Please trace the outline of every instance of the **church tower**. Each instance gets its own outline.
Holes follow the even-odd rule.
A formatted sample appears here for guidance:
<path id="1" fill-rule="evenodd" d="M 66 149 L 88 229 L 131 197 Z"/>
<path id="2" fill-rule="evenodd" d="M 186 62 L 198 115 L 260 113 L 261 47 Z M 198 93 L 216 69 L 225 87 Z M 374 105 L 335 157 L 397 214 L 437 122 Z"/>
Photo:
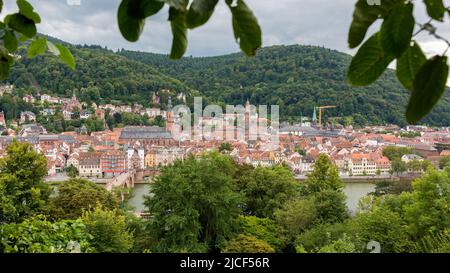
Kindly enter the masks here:
<path id="1" fill-rule="evenodd" d="M 245 141 L 248 141 L 250 138 L 250 123 L 251 105 L 249 99 L 247 99 L 245 106 L 244 127 L 245 137 Z"/>
<path id="2" fill-rule="evenodd" d="M 171 97 L 169 97 L 167 109 L 166 116 L 166 131 L 171 132 L 174 124 L 173 111 L 173 109 Z"/>

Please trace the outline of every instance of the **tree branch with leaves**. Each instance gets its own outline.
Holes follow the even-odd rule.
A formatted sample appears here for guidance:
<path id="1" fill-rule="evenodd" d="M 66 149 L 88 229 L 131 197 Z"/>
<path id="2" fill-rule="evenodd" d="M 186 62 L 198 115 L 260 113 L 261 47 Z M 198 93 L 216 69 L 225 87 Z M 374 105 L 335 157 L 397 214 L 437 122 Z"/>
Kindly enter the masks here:
<path id="1" fill-rule="evenodd" d="M 36 25 L 42 22 L 38 13 L 35 12 L 33 7 L 27 0 L 16 0 L 18 12 L 6 15 L 3 21 L 0 21 L 0 77 L 3 81 L 8 78 L 10 70 L 15 61 L 22 57 L 16 53 L 19 49 L 26 48 L 28 52 L 28 57 L 33 58 L 46 52 L 50 52 L 56 56 L 63 62 L 67 64 L 70 68 L 75 69 L 75 61 L 69 49 L 60 44 L 55 44 L 45 38 L 38 35 Z M 0 0 L 0 12 L 2 12 L 4 4 L 2 0 Z"/>

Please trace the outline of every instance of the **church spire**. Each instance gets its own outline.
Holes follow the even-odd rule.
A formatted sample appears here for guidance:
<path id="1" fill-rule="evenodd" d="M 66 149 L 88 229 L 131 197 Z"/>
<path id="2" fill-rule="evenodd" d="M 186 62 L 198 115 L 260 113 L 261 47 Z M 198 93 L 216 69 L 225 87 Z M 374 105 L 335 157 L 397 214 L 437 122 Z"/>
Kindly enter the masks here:
<path id="1" fill-rule="evenodd" d="M 315 125 L 317 123 L 317 119 L 316 108 L 315 106 L 314 108 L 312 120 L 312 121 Z"/>
<path id="2" fill-rule="evenodd" d="M 169 98 L 167 107 L 166 118 L 166 131 L 171 132 L 174 124 L 174 119 L 172 110 L 172 101 L 170 96 Z"/>

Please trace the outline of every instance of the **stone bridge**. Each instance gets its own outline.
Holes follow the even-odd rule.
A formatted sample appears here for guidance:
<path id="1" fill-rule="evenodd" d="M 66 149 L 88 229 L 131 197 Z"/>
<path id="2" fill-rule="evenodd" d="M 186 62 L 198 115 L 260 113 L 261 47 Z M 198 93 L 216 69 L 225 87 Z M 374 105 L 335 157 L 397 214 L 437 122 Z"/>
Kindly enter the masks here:
<path id="1" fill-rule="evenodd" d="M 136 183 L 147 183 L 145 182 L 144 181 L 144 177 L 153 176 L 158 175 L 160 171 L 151 169 L 152 170 L 132 170 L 125 173 L 123 173 L 118 176 L 107 182 L 106 187 L 107 190 L 110 191 L 115 187 L 132 188 L 133 188 Z"/>

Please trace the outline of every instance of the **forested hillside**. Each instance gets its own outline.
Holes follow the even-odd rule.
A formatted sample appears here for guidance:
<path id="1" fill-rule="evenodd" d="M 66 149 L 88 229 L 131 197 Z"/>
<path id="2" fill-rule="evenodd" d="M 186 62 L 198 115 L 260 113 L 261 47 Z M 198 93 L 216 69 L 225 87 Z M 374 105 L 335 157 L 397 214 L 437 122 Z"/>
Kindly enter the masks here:
<path id="1" fill-rule="evenodd" d="M 34 92 L 47 93 L 63 96 L 71 96 L 74 90 L 79 97 L 93 101 L 98 101 L 101 97 L 104 101 L 119 100 L 126 103 L 141 103 L 148 107 L 153 92 L 163 89 L 168 89 L 178 93 L 192 94 L 192 90 L 184 84 L 174 78 L 167 76 L 146 64 L 130 60 L 111 51 L 97 46 L 69 46 L 76 60 L 76 69 L 73 71 L 52 56 L 46 55 L 31 59 L 23 57 L 13 68 L 8 81 L 20 88 L 30 89 Z M 166 102 L 167 98 L 161 101 Z M 26 56 L 24 51 L 22 56 Z"/>
<path id="2" fill-rule="evenodd" d="M 351 59 L 349 55 L 321 47 L 297 46 L 276 46 L 261 49 L 255 58 L 248 58 L 241 54 L 232 54 L 224 56 L 199 58 L 184 58 L 179 61 L 173 61 L 164 56 L 158 54 L 124 51 L 120 54 L 147 64 L 166 74 L 177 78 L 198 90 L 203 94 L 214 100 L 234 104 L 244 103 L 247 98 L 254 104 L 278 104 L 283 118 L 297 119 L 301 116 L 312 116 L 313 106 L 326 105 L 334 105 L 338 107 L 326 113 L 331 117 L 353 117 L 353 121 L 361 125 L 391 123 L 406 125 L 404 114 L 409 94 L 398 82 L 393 71 L 389 71 L 379 80 L 374 84 L 368 87 L 358 88 L 350 87 L 346 82 L 345 77 L 348 66 Z M 450 97 L 449 92 L 434 110 L 423 122 L 436 125 L 450 125 Z"/>
<path id="3" fill-rule="evenodd" d="M 12 69 L 9 81 L 25 91 L 48 93 L 69 96 L 75 91 L 82 100 L 109 102 L 114 99 L 126 103 L 137 102 L 149 107 L 151 94 L 164 88 L 172 90 L 172 95 L 183 93 L 187 94 L 189 100 L 195 94 L 202 94 L 206 101 L 213 101 L 224 104 L 243 104 L 248 98 L 254 104 L 276 104 L 280 106 L 282 120 L 298 121 L 301 116 L 312 116 L 313 106 L 328 105 L 336 105 L 336 109 L 327 110 L 325 118 L 333 118 L 340 123 L 360 125 L 394 123 L 402 126 L 406 124 L 404 116 L 408 93 L 397 81 L 393 71 L 389 71 L 379 80 L 369 87 L 359 88 L 350 87 L 345 80 L 345 76 L 351 56 L 333 50 L 310 46 L 276 46 L 262 49 L 255 58 L 248 58 L 241 54 L 199 58 L 189 57 L 176 61 L 170 60 L 167 56 L 158 54 L 127 51 L 114 52 L 98 46 L 69 46 L 75 57 L 77 66 L 74 72 L 53 57 L 45 55 L 32 59 L 27 58 L 25 52 L 21 52 L 22 58 Z M 448 92 L 432 112 L 423 122 L 432 125 L 450 125 L 450 97 Z M 164 97 L 160 99 L 164 104 L 168 99 Z M 178 102 L 174 97 L 174 104 Z"/>

